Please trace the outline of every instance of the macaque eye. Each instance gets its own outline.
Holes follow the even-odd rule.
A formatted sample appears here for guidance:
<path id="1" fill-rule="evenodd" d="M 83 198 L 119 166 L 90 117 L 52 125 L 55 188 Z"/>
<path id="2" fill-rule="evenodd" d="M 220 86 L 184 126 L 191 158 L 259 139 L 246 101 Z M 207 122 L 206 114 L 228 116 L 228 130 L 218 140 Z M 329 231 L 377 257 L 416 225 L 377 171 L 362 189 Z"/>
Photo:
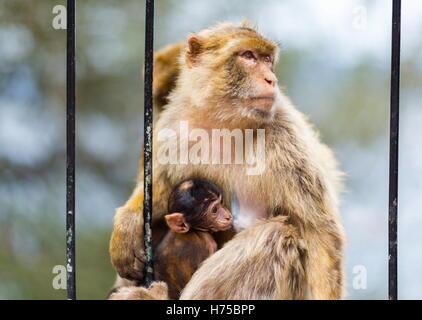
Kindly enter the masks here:
<path id="1" fill-rule="evenodd" d="M 251 59 L 256 60 L 256 58 L 252 51 L 248 50 L 249 51 L 245 51 L 242 55 L 242 57 L 246 58 L 247 59 Z"/>
<path id="2" fill-rule="evenodd" d="M 214 206 L 212 209 L 212 213 L 214 214 L 217 213 L 217 206 Z"/>
<path id="3" fill-rule="evenodd" d="M 271 61 L 271 57 L 267 55 L 264 57 L 264 61 L 268 63 L 269 63 L 273 62 Z"/>

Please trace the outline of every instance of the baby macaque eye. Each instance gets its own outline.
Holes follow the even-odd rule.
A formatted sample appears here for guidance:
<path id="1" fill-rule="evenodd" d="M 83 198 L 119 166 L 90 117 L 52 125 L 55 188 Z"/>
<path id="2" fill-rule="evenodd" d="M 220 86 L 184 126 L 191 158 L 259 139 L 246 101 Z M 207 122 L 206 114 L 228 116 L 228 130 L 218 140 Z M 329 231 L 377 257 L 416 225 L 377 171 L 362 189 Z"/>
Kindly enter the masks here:
<path id="1" fill-rule="evenodd" d="M 268 63 L 271 63 L 271 59 L 270 56 L 266 55 L 264 58 L 264 61 Z"/>
<path id="2" fill-rule="evenodd" d="M 249 51 L 245 51 L 242 55 L 242 57 L 246 58 L 247 59 L 251 59 L 256 60 L 256 58 L 252 51 L 248 50 Z"/>
<path id="3" fill-rule="evenodd" d="M 217 206 L 214 206 L 212 209 L 212 213 L 215 213 L 213 214 L 217 213 Z"/>

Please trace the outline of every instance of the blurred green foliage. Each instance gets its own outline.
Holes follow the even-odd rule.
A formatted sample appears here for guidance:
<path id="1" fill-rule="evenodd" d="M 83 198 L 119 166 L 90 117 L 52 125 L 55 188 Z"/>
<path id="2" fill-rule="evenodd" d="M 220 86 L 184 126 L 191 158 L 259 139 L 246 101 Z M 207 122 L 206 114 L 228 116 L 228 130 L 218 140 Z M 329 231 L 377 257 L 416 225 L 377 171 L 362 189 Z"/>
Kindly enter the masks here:
<path id="1" fill-rule="evenodd" d="M 6 57 L 0 64 L 1 106 L 24 113 L 34 111 L 33 117 L 24 117 L 19 125 L 38 123 L 51 130 L 35 137 L 34 143 L 49 140 L 40 161 L 31 160 L 31 152 L 22 150 L 24 161 L 3 154 L 0 158 L 0 179 L 3 192 L 0 220 L 0 298 L 15 299 L 66 299 L 66 291 L 52 289 L 53 266 L 65 264 L 64 200 L 65 176 L 65 93 L 66 31 L 52 29 L 53 6 L 61 4 L 65 5 L 67 1 L 0 1 L 0 31 L 5 41 L 11 41 L 10 49 L 5 47 Z M 141 77 L 143 33 L 143 1 L 126 1 L 122 9 L 120 1 L 78 1 L 77 8 L 77 79 L 77 131 L 77 165 L 78 169 L 77 178 L 77 281 L 78 299 L 104 299 L 112 285 L 115 275 L 109 260 L 108 247 L 114 208 L 121 204 L 130 192 L 135 173 L 142 129 L 142 86 Z M 120 152 L 108 152 L 107 147 L 93 153 L 89 146 L 106 143 L 99 134 L 88 146 L 85 141 L 93 121 L 101 128 L 111 126 L 122 129 L 111 130 L 111 135 L 116 132 L 125 145 L 120 147 Z M 99 185 L 112 186 L 105 191 L 96 189 L 94 182 L 85 187 L 84 178 L 91 181 L 99 178 Z M 91 193 L 99 199 L 84 204 L 82 198 Z M 18 51 L 19 55 L 7 55 L 8 51 Z M 128 172 L 116 172 L 123 167 L 128 167 Z M 105 206 L 102 197 L 110 200 Z M 114 49 L 121 52 L 107 54 Z"/>

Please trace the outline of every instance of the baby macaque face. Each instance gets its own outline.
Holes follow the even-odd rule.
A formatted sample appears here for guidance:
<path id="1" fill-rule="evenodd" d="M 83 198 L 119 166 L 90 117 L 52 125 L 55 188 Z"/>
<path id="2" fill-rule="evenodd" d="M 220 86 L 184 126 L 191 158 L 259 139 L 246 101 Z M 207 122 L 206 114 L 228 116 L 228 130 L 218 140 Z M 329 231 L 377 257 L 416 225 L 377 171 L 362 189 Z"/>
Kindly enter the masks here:
<path id="1" fill-rule="evenodd" d="M 222 195 L 218 199 L 208 205 L 204 214 L 204 218 L 203 222 L 198 224 L 197 229 L 205 229 L 213 232 L 222 231 L 230 229 L 232 225 L 233 217 L 231 213 L 222 203 Z"/>
<path id="2" fill-rule="evenodd" d="M 174 231 L 180 233 L 185 233 L 190 230 L 209 231 L 214 232 L 227 230 L 232 227 L 233 217 L 231 213 L 223 204 L 221 191 L 213 184 L 207 181 L 198 179 L 190 179 L 179 184 L 171 194 L 169 202 L 169 213 L 165 217 L 167 225 Z"/>

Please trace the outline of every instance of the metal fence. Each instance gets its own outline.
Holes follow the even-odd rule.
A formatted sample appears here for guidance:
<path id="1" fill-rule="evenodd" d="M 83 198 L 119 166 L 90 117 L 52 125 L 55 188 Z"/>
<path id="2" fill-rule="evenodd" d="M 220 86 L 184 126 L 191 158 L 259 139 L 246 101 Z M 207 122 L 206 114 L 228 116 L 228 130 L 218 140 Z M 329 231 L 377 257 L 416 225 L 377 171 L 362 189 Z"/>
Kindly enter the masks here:
<path id="1" fill-rule="evenodd" d="M 75 76 L 76 72 L 75 55 L 75 6 L 76 0 L 67 0 L 67 107 L 66 124 L 67 128 L 66 185 L 66 257 L 67 279 L 67 297 L 71 300 L 76 300 L 75 220 L 75 135 L 76 90 Z M 400 72 L 400 40 L 401 18 L 401 0 L 393 0 L 392 11 L 392 41 L 391 74 L 390 121 L 390 146 L 389 157 L 390 161 L 389 174 L 389 254 L 388 295 L 390 300 L 397 300 L 397 240 L 398 174 L 399 114 Z M 146 9 L 145 30 L 145 67 L 144 90 L 144 200 L 143 206 L 145 243 L 147 257 L 145 282 L 147 286 L 153 279 L 153 262 L 151 240 L 152 186 L 152 132 L 153 110 L 152 88 L 153 74 L 154 9 L 154 0 L 145 0 Z"/>

